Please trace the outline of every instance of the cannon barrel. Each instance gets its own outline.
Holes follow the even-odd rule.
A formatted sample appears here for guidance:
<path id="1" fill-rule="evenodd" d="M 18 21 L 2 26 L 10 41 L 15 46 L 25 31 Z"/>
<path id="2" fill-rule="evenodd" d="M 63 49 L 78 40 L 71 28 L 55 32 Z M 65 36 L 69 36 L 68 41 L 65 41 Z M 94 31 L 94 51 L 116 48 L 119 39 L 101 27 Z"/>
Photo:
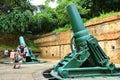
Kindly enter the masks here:
<path id="1" fill-rule="evenodd" d="M 67 9 L 71 23 L 73 32 L 74 32 L 75 43 L 78 44 L 85 41 L 86 40 L 90 37 L 89 33 L 88 32 L 85 28 L 80 15 L 75 5 L 73 4 L 72 4 L 68 6 Z"/>
<path id="2" fill-rule="evenodd" d="M 24 36 L 21 36 L 19 37 L 20 45 L 26 45 L 25 41 L 23 37 Z"/>
<path id="3" fill-rule="evenodd" d="M 85 30 L 85 28 L 80 15 L 78 12 L 78 11 L 75 5 L 73 4 L 72 4 L 68 6 L 67 9 L 69 16 L 72 26 L 72 30 L 75 32 L 73 33 L 78 32 L 82 30 Z"/>

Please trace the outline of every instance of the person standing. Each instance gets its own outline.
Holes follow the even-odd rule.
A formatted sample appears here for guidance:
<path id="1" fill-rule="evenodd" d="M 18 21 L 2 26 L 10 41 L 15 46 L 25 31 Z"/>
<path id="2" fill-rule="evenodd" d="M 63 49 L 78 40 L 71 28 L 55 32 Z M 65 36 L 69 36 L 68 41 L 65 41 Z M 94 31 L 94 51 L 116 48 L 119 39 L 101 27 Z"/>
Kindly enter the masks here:
<path id="1" fill-rule="evenodd" d="M 19 48 L 20 48 L 20 56 L 23 57 L 24 55 L 24 51 L 25 45 L 21 44 Z"/>
<path id="2" fill-rule="evenodd" d="M 22 61 L 23 58 L 21 57 L 18 51 L 16 51 L 14 55 L 14 64 L 13 68 L 15 69 L 19 69 L 21 67 Z M 18 64 L 18 68 L 17 66 Z"/>
<path id="3" fill-rule="evenodd" d="M 13 48 L 12 51 L 10 53 L 10 57 L 12 64 L 14 60 L 14 58 L 15 52 Z"/>
<path id="4" fill-rule="evenodd" d="M 9 52 L 8 49 L 5 49 L 4 52 L 4 61 L 8 61 Z"/>
<path id="5" fill-rule="evenodd" d="M 19 44 L 16 49 L 20 55 L 21 52 L 20 47 L 20 46 Z"/>
<path id="6" fill-rule="evenodd" d="M 25 59 L 27 52 L 28 54 L 28 49 L 26 45 L 24 48 L 24 57 Z"/>

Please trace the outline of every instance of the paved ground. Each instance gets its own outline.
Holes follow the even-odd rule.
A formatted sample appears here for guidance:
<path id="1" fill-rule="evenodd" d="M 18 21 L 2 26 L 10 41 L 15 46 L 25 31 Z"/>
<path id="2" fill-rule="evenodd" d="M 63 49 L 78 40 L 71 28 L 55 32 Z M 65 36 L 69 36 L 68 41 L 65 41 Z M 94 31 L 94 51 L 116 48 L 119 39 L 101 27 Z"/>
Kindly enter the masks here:
<path id="1" fill-rule="evenodd" d="M 19 69 L 13 69 L 13 64 L 0 64 L 0 80 L 46 80 L 48 79 L 44 78 L 42 74 L 44 70 L 45 71 L 47 69 L 54 67 L 52 66 L 58 61 L 51 61 L 49 59 L 47 63 L 35 64 L 22 64 L 21 68 Z"/>
<path id="2" fill-rule="evenodd" d="M 13 65 L 11 64 L 0 64 L 0 80 L 47 80 L 47 79 L 43 77 L 42 73 L 46 70 L 53 67 L 53 65 L 59 61 L 60 60 L 46 60 L 48 61 L 47 63 L 37 64 L 22 64 L 22 65 L 20 69 L 13 69 Z M 64 79 L 67 80 L 120 80 L 120 77 L 81 77 L 83 78 L 71 79 Z"/>

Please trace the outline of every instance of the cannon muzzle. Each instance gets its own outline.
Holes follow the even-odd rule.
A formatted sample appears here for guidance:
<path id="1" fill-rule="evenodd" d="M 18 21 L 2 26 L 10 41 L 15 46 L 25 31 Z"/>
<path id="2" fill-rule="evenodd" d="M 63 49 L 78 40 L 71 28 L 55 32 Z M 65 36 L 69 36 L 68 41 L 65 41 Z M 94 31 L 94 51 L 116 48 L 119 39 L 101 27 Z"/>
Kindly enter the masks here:
<path id="1" fill-rule="evenodd" d="M 23 37 L 24 36 L 21 36 L 19 37 L 20 45 L 26 45 L 25 41 Z"/>

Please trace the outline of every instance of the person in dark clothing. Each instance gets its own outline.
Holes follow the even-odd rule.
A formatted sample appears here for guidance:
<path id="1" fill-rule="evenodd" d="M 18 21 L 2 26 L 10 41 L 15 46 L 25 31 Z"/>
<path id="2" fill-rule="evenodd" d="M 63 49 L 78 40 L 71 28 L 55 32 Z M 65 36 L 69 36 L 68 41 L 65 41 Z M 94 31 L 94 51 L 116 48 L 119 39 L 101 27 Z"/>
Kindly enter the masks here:
<path id="1" fill-rule="evenodd" d="M 24 50 L 25 46 L 24 45 L 20 45 L 20 56 L 23 57 L 24 57 Z"/>

